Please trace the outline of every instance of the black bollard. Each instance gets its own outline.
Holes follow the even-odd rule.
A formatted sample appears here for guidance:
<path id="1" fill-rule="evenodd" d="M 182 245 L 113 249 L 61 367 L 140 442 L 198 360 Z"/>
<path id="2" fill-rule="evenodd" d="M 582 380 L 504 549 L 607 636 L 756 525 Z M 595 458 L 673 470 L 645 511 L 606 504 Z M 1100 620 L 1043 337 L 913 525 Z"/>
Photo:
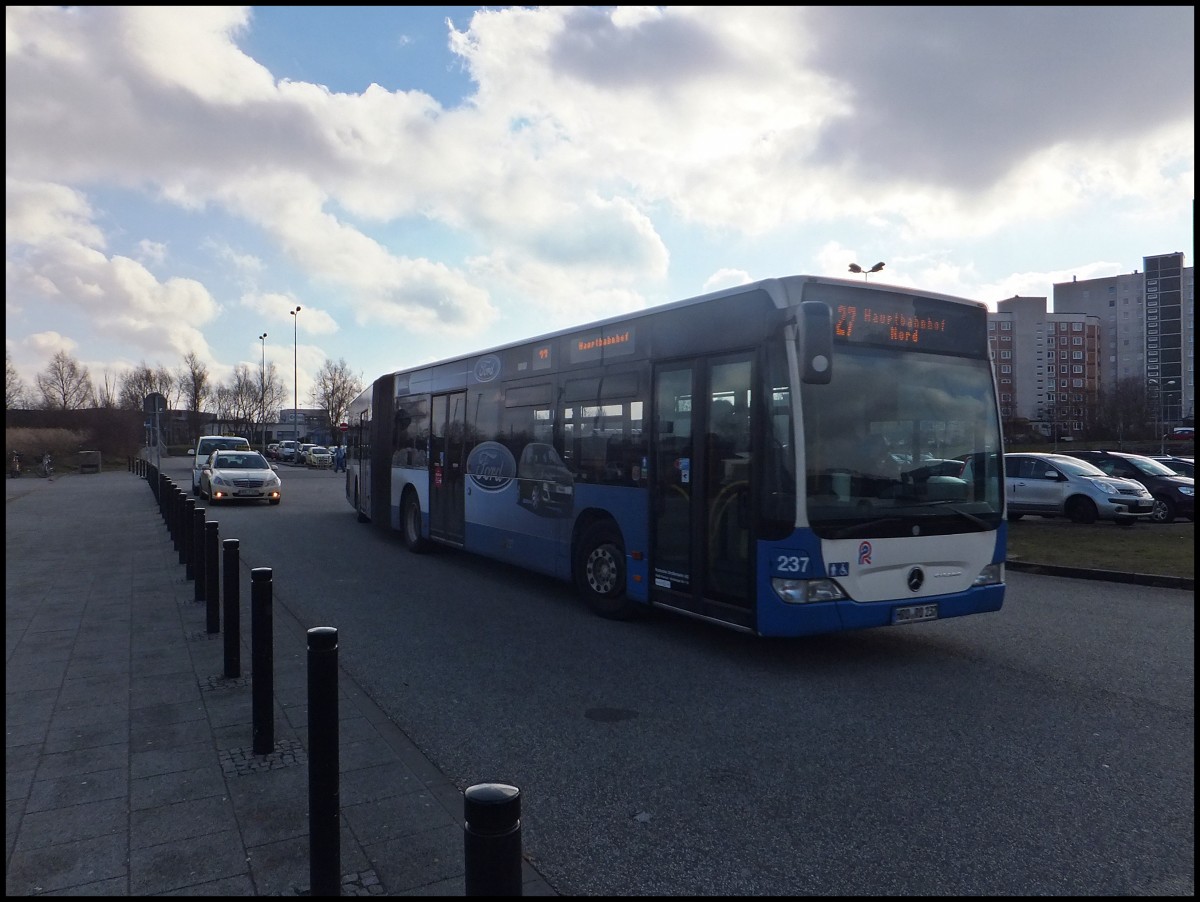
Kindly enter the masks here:
<path id="1" fill-rule="evenodd" d="M 179 554 L 178 558 L 180 564 L 186 564 L 186 556 L 183 543 L 184 535 L 183 525 L 186 509 L 185 505 L 186 497 L 182 490 L 176 487 L 174 494 L 174 529 L 175 547 Z"/>
<path id="2" fill-rule="evenodd" d="M 195 499 L 189 497 L 184 500 L 184 510 L 183 549 L 185 567 L 185 576 L 187 580 L 195 579 L 194 564 L 194 541 L 193 534 L 195 503 Z"/>
<path id="3" fill-rule="evenodd" d="M 170 532 L 174 548 L 178 553 L 181 547 L 180 538 L 180 513 L 182 505 L 182 497 L 177 486 L 173 485 L 169 497 L 169 513 Z M 182 556 L 179 563 L 183 562 Z"/>
<path id="4" fill-rule="evenodd" d="M 193 543 L 192 558 L 194 581 L 194 601 L 201 602 L 205 600 L 205 579 L 206 571 L 204 547 L 204 541 L 206 516 L 206 509 L 201 507 L 194 507 L 193 512 L 192 539 Z"/>
<path id="5" fill-rule="evenodd" d="M 220 632 L 220 586 L 219 563 L 219 521 L 205 521 L 205 590 L 206 612 L 206 630 L 209 635 Z"/>
<path id="6" fill-rule="evenodd" d="M 273 698 L 273 624 L 272 601 L 273 589 L 271 568 L 254 568 L 251 572 L 252 656 L 252 712 L 253 752 L 257 754 L 269 754 L 274 748 Z"/>
<path id="7" fill-rule="evenodd" d="M 308 709 L 310 844 L 310 896 L 339 896 L 341 871 L 340 848 L 339 736 L 338 691 L 338 633 L 334 627 L 317 627 L 308 630 Z"/>
<path id="8" fill-rule="evenodd" d="M 225 539 L 222 544 L 224 549 L 224 619 L 225 623 L 224 640 L 224 677 L 232 679 L 240 677 L 240 624 L 239 539 Z"/>
<path id="9" fill-rule="evenodd" d="M 464 794 L 465 896 L 522 896 L 522 867 L 520 809 L 520 790 L 514 786 L 496 783 L 483 783 L 468 787 Z"/>

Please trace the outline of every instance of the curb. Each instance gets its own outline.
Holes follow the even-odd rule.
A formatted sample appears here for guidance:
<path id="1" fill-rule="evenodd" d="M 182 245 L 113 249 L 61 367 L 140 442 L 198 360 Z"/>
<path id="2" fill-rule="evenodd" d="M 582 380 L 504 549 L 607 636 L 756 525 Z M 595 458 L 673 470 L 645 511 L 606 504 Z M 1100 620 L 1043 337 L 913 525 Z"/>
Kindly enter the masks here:
<path id="1" fill-rule="evenodd" d="M 1049 575 L 1083 579 L 1099 580 L 1156 587 L 1194 590 L 1194 579 L 1190 578 L 1138 573 L 1104 570 L 1087 569 L 1054 565 L 1031 563 L 1010 560 L 1005 562 L 1006 569 L 1042 575 Z"/>

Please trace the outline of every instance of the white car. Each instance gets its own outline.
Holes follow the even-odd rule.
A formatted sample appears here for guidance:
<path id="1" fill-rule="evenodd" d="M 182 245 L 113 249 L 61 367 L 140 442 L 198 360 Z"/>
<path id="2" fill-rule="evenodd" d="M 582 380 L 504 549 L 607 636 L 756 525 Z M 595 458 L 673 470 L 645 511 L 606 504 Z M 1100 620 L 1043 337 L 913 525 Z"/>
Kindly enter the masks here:
<path id="1" fill-rule="evenodd" d="M 282 483 L 274 467 L 258 452 L 219 450 L 212 453 L 201 469 L 201 483 L 200 494 L 214 506 L 220 501 L 243 500 L 266 500 L 272 505 L 280 504 Z"/>
<path id="2" fill-rule="evenodd" d="M 198 438 L 196 448 L 188 450 L 187 454 L 192 458 L 192 495 L 200 495 L 200 477 L 201 469 L 215 450 L 222 449 L 248 451 L 252 450 L 248 440 L 244 437 L 223 435 L 203 435 Z"/>
<path id="3" fill-rule="evenodd" d="M 333 457 L 331 452 L 323 446 L 318 445 L 308 449 L 306 456 L 306 464 L 311 467 L 322 468 L 329 468 L 333 466 Z"/>

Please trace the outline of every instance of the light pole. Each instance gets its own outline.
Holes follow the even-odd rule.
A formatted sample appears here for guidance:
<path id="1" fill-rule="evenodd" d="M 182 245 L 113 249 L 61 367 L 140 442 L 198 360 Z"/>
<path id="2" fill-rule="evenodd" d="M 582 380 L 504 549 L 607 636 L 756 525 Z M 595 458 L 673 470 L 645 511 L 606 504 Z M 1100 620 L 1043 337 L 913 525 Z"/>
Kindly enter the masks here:
<path id="1" fill-rule="evenodd" d="M 297 443 L 299 443 L 300 437 L 298 421 L 298 367 L 297 363 L 298 357 L 298 313 L 302 310 L 301 306 L 297 305 L 290 313 L 294 318 L 294 406 L 292 419 Z"/>
<path id="2" fill-rule="evenodd" d="M 849 271 L 855 273 L 863 273 L 865 282 L 868 278 L 869 274 L 876 273 L 882 270 L 885 266 L 885 262 L 878 262 L 869 269 L 864 270 L 861 266 L 856 263 L 849 264 Z"/>
<path id="3" fill-rule="evenodd" d="M 264 455 L 266 451 L 265 430 L 265 339 L 268 333 L 264 332 L 258 337 L 262 345 L 262 365 L 260 387 L 260 418 L 261 440 L 262 448 Z"/>

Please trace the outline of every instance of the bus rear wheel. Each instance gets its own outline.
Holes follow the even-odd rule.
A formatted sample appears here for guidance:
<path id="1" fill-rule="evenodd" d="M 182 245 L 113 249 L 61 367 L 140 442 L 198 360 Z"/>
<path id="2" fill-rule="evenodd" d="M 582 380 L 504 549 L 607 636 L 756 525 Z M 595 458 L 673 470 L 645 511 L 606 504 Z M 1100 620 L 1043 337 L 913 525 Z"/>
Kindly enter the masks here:
<path id="1" fill-rule="evenodd" d="M 428 549 L 428 541 L 421 536 L 421 510 L 415 492 L 410 490 L 405 494 L 402 504 L 401 521 L 403 540 L 408 550 L 414 553 L 421 553 Z"/>
<path id="2" fill-rule="evenodd" d="M 636 615 L 637 607 L 626 596 L 626 570 L 623 543 L 619 532 L 611 522 L 601 522 L 592 525 L 585 530 L 578 545 L 575 566 L 576 585 L 591 609 L 597 614 L 608 619 L 627 620 Z"/>

